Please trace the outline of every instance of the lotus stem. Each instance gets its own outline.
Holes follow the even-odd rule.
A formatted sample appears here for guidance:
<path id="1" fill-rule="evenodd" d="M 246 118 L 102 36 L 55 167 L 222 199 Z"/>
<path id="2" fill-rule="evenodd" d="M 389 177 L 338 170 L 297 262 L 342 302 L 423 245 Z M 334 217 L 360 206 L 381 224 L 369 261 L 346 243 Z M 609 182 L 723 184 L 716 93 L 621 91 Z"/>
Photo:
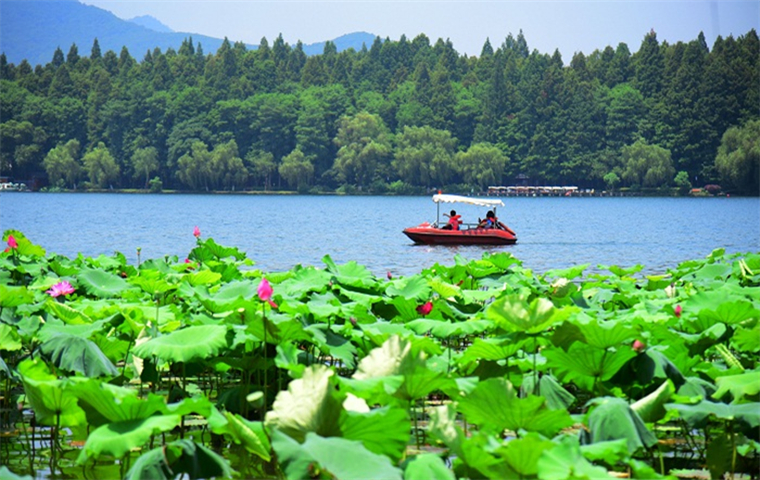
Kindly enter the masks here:
<path id="1" fill-rule="evenodd" d="M 268 385 L 267 364 L 267 321 L 265 313 L 266 308 L 265 303 L 262 303 L 262 313 L 263 319 L 264 339 L 262 347 L 263 347 L 264 368 L 263 397 L 263 405 L 262 422 L 264 419 L 267 411 L 268 403 L 268 390 L 267 383 Z"/>

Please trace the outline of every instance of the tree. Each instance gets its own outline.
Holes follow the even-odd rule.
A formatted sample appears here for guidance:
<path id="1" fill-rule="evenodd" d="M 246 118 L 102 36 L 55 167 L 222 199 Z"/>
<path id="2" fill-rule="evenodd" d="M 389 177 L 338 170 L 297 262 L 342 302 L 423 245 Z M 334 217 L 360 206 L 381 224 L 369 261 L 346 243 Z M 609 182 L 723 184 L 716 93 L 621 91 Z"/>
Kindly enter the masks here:
<path id="1" fill-rule="evenodd" d="M 462 171 L 463 179 L 466 184 L 480 187 L 481 190 L 485 190 L 488 186 L 501 183 L 504 170 L 507 160 L 507 158 L 499 148 L 493 145 L 485 143 L 473 144 L 466 152 L 458 152 L 456 155 L 456 162 Z"/>
<path id="2" fill-rule="evenodd" d="M 65 144 L 61 144 L 50 150 L 43 161 L 43 165 L 48 176 L 50 184 L 55 185 L 63 184 L 64 186 L 68 185 L 75 189 L 76 185 L 81 173 L 81 168 L 77 158 L 80 146 L 78 140 L 70 140 Z"/>
<path id="3" fill-rule="evenodd" d="M 99 142 L 97 146 L 83 156 L 83 161 L 84 167 L 88 174 L 91 185 L 100 188 L 104 188 L 113 184 L 119 179 L 120 169 L 118 165 L 108 149 L 103 142 Z"/>
<path id="4" fill-rule="evenodd" d="M 158 152 L 156 148 L 153 147 L 137 148 L 131 156 L 131 160 L 133 171 L 133 178 L 136 179 L 144 174 L 145 176 L 144 188 L 147 188 L 150 178 L 150 174 L 158 170 L 159 166 L 158 159 Z"/>
<path id="5" fill-rule="evenodd" d="M 234 139 L 227 142 L 216 146 L 211 153 L 211 162 L 210 169 L 212 181 L 212 185 L 216 188 L 222 187 L 227 190 L 243 189 L 248 177 L 248 173 L 241 159 L 238 154 L 238 148 Z"/>
<path id="6" fill-rule="evenodd" d="M 180 181 L 194 191 L 204 189 L 208 191 L 209 187 L 211 159 L 211 155 L 206 144 L 201 141 L 192 142 L 191 151 L 179 158 L 177 167 L 177 175 Z"/>
<path id="7" fill-rule="evenodd" d="M 624 167 L 623 178 L 630 185 L 639 185 L 645 187 L 661 187 L 666 185 L 674 178 L 675 172 L 670 151 L 657 145 L 649 145 L 645 140 L 639 140 L 633 144 L 621 148 L 621 156 Z"/>
<path id="8" fill-rule="evenodd" d="M 267 191 L 271 186 L 271 175 L 277 171 L 277 166 L 274 161 L 272 153 L 259 150 L 251 150 L 246 157 L 246 163 L 248 163 L 251 176 L 262 180 L 265 191 Z"/>
<path id="9" fill-rule="evenodd" d="M 304 155 L 299 149 L 295 149 L 291 153 L 284 157 L 282 162 L 278 170 L 281 177 L 292 187 L 296 187 L 299 191 L 303 191 L 307 187 L 313 178 L 314 168 L 310 161 Z"/>
<path id="10" fill-rule="evenodd" d="M 339 150 L 336 158 L 334 167 L 347 182 L 359 185 L 368 185 L 380 174 L 387 171 L 387 164 L 391 154 L 391 148 L 390 133 L 379 116 L 364 112 L 360 112 L 354 116 L 342 118 L 335 142 Z"/>
<path id="11" fill-rule="evenodd" d="M 731 127 L 723 135 L 715 161 L 715 165 L 724 183 L 740 192 L 755 195 L 760 192 L 760 120 L 753 120 L 740 127 Z"/>
<path id="12" fill-rule="evenodd" d="M 452 138 L 450 132 L 434 129 L 426 125 L 425 127 L 405 127 L 402 133 L 398 135 L 397 140 L 398 145 L 393 162 L 393 165 L 401 179 L 410 184 L 429 187 L 433 185 L 445 185 L 454 180 L 457 170 L 454 158 L 456 139 Z"/>
<path id="13" fill-rule="evenodd" d="M 679 193 L 683 195 L 687 194 L 691 189 L 692 185 L 689 179 L 689 174 L 685 171 L 679 171 L 674 179 L 674 183 L 679 190 Z"/>

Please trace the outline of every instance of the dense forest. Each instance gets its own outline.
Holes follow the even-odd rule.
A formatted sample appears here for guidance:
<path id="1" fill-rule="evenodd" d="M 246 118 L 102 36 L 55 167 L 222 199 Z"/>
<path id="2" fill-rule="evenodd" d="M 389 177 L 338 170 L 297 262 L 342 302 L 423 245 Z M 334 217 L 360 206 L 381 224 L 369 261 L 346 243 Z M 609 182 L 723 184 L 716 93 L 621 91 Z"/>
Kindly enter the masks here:
<path id="1" fill-rule="evenodd" d="M 710 49 L 703 35 L 687 43 L 659 42 L 654 31 L 648 32 L 634 55 L 625 43 L 586 55 L 577 52 L 566 66 L 558 51 L 551 55 L 530 50 L 523 34 L 509 35 L 497 49 L 487 39 L 479 56 L 459 55 L 450 41 L 431 42 L 425 35 L 395 41 L 378 39 L 368 48 L 339 52 L 329 41 L 320 55 L 306 56 L 300 43 L 291 48 L 280 36 L 270 45 L 265 37 L 256 51 L 226 40 L 214 55 L 205 55 L 201 46 L 188 37 L 177 51 L 154 49 L 138 61 L 126 50 L 101 52 L 96 38 L 87 56 L 73 44 L 66 55 L 59 47 L 46 65 L 12 64 L 0 55 L 0 174 L 22 180 L 46 176 L 51 188 L 137 188 L 193 190 L 276 190 L 409 193 L 432 188 L 478 192 L 493 184 L 577 185 L 582 188 L 682 189 L 720 183 L 724 191 L 757 194 L 760 172 L 760 42 L 755 29 L 739 37 L 718 38 Z"/>

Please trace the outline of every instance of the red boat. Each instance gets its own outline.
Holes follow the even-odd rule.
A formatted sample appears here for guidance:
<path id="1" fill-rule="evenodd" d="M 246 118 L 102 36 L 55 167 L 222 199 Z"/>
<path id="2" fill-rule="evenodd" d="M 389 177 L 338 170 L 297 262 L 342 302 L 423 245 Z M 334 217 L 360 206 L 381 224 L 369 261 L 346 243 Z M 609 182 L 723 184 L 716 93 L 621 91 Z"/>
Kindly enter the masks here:
<path id="1" fill-rule="evenodd" d="M 515 232 L 501 222 L 497 222 L 497 226 L 492 228 L 484 228 L 474 224 L 462 224 L 459 230 L 442 228 L 438 220 L 432 224 L 425 222 L 417 226 L 404 229 L 403 233 L 416 243 L 427 244 L 460 245 L 503 245 L 514 244 L 518 241 Z M 440 218 L 440 203 L 461 203 L 492 208 L 495 215 L 496 207 L 505 205 L 498 199 L 486 199 L 466 197 L 454 195 L 445 195 L 439 194 L 433 196 L 433 200 L 438 206 L 438 218 Z"/>

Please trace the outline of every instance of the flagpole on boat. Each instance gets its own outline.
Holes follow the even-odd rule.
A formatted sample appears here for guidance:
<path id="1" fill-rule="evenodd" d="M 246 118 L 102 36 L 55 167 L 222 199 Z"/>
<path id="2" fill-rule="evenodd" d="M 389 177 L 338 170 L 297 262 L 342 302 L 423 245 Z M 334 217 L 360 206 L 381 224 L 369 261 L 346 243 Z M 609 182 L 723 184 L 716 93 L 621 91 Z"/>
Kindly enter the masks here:
<path id="1" fill-rule="evenodd" d="M 437 208 L 437 212 L 436 227 L 437 229 L 439 227 L 440 217 L 440 201 L 436 201 Z M 439 196 L 441 194 L 441 190 L 439 188 L 438 193 Z"/>

